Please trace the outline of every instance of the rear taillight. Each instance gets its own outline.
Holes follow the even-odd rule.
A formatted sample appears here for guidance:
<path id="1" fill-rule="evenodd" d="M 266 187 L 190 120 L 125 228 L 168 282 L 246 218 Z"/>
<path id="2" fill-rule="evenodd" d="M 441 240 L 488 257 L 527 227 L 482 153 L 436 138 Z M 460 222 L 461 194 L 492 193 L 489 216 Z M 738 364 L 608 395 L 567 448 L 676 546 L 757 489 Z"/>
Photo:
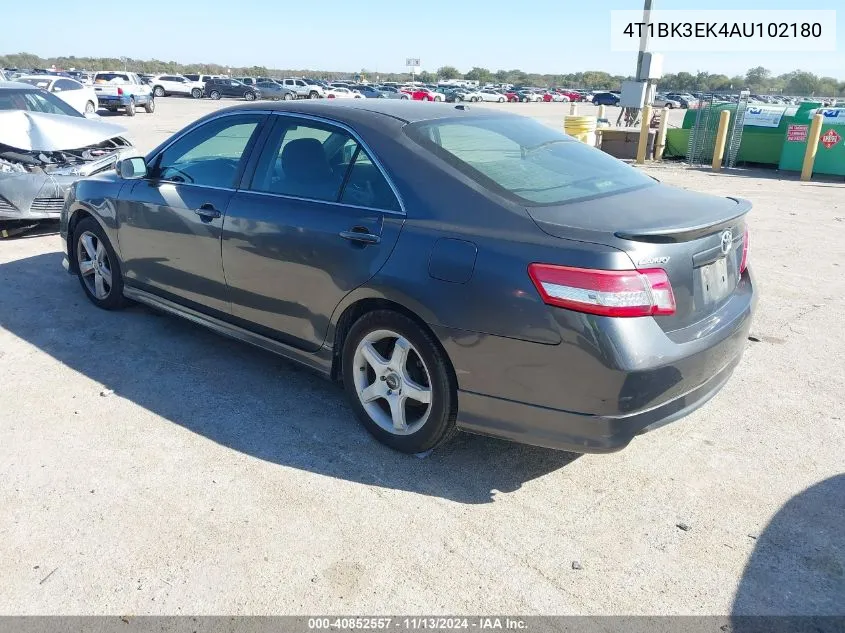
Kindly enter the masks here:
<path id="1" fill-rule="evenodd" d="M 535 263 L 528 267 L 529 275 L 545 304 L 597 315 L 617 317 L 635 317 L 674 314 L 676 306 L 672 288 L 666 272 L 662 269 L 627 270 L 619 271 L 577 268 Z"/>
<path id="2" fill-rule="evenodd" d="M 336 98 L 335 97 L 335 95 L 331 94 L 330 94 L 326 97 L 330 99 Z"/>
<path id="3" fill-rule="evenodd" d="M 121 96 L 124 94 L 122 88 L 118 87 L 117 89 L 117 93 L 120 97 Z"/>
<path id="4" fill-rule="evenodd" d="M 746 269 L 747 265 L 749 245 L 749 231 L 746 225 L 743 238 L 743 247 L 741 261 L 739 269 L 740 276 Z"/>

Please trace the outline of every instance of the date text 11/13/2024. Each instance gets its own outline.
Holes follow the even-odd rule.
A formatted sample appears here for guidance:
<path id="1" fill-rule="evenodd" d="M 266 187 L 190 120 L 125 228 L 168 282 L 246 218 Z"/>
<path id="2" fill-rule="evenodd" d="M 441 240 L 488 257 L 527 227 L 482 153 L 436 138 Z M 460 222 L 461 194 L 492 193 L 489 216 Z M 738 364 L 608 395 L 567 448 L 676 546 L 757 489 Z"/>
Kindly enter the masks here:
<path id="1" fill-rule="evenodd" d="M 527 622 L 521 618 L 501 617 L 416 617 L 395 618 L 391 617 L 338 617 L 308 618 L 308 630 L 397 630 L 401 631 L 422 630 L 527 630 Z"/>

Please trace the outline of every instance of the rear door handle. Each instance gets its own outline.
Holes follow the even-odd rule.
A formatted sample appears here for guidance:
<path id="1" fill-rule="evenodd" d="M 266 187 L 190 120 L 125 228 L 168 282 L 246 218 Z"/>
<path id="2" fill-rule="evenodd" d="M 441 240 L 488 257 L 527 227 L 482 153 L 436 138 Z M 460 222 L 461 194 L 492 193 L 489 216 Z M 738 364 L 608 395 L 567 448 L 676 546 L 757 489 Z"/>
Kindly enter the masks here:
<path id="1" fill-rule="evenodd" d="M 356 227 L 349 231 L 344 231 L 339 234 L 344 239 L 365 244 L 379 244 L 381 239 L 380 236 L 371 233 L 362 227 Z"/>
<path id="2" fill-rule="evenodd" d="M 207 203 L 202 205 L 202 206 L 195 210 L 195 213 L 200 216 L 201 220 L 206 222 L 215 219 L 222 217 L 222 213 L 218 210 L 210 203 Z"/>

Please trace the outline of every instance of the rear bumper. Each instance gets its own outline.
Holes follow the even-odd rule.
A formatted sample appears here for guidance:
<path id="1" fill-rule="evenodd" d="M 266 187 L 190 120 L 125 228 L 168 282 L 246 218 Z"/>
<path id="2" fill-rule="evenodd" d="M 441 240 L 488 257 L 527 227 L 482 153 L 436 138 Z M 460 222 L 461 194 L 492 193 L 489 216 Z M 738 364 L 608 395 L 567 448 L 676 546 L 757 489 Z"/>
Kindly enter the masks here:
<path id="1" fill-rule="evenodd" d="M 629 444 L 634 437 L 673 422 L 693 412 L 717 394 L 731 376 L 741 357 L 737 357 L 708 381 L 686 394 L 653 409 L 626 416 L 597 416 L 547 408 L 470 392 L 459 392 L 459 428 L 465 431 L 548 448 L 584 453 L 606 453 L 620 450 Z"/>
<path id="2" fill-rule="evenodd" d="M 152 94 L 125 94 L 120 96 L 118 95 L 103 95 L 98 93 L 97 97 L 99 105 L 105 107 L 124 107 L 134 100 L 136 105 L 144 105 L 152 99 Z"/>
<path id="3" fill-rule="evenodd" d="M 130 102 L 131 98 L 129 95 L 120 96 L 114 95 L 98 95 L 98 103 L 102 106 L 125 106 Z"/>
<path id="4" fill-rule="evenodd" d="M 750 273 L 744 274 L 732 299 L 705 321 L 681 333 L 664 333 L 655 318 L 613 319 L 554 309 L 553 314 L 560 328 L 562 343 L 552 345 L 434 327 L 454 366 L 458 384 L 458 427 L 464 430 L 540 446 L 582 452 L 609 452 L 623 448 L 637 435 L 676 420 L 696 410 L 720 390 L 735 369 L 746 346 L 756 300 Z"/>

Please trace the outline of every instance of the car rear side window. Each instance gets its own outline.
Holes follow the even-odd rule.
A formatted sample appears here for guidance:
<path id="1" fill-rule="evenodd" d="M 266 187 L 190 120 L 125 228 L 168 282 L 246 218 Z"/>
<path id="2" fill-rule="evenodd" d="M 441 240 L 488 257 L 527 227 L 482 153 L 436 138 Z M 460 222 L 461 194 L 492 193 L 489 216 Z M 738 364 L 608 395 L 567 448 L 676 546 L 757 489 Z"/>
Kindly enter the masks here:
<path id="1" fill-rule="evenodd" d="M 401 211 L 401 207 L 387 180 L 380 170 L 372 161 L 364 149 L 358 146 L 340 201 L 343 203 L 385 210 Z"/>
<path id="2" fill-rule="evenodd" d="M 402 210 L 385 177 L 353 136 L 348 131 L 327 123 L 280 116 L 280 121 L 272 133 L 258 162 L 251 186 L 251 190 L 329 202 L 338 202 L 384 210 Z"/>
<path id="3" fill-rule="evenodd" d="M 509 116 L 450 119 L 441 119 L 410 124 L 404 128 L 410 138 L 486 188 L 515 202 L 528 205 L 553 205 L 618 193 L 652 184 L 653 180 L 637 170 L 548 126 L 524 117 Z"/>
<path id="4" fill-rule="evenodd" d="M 60 79 L 55 82 L 53 90 L 70 91 L 82 89 L 82 85 L 75 81 L 67 79 Z"/>

